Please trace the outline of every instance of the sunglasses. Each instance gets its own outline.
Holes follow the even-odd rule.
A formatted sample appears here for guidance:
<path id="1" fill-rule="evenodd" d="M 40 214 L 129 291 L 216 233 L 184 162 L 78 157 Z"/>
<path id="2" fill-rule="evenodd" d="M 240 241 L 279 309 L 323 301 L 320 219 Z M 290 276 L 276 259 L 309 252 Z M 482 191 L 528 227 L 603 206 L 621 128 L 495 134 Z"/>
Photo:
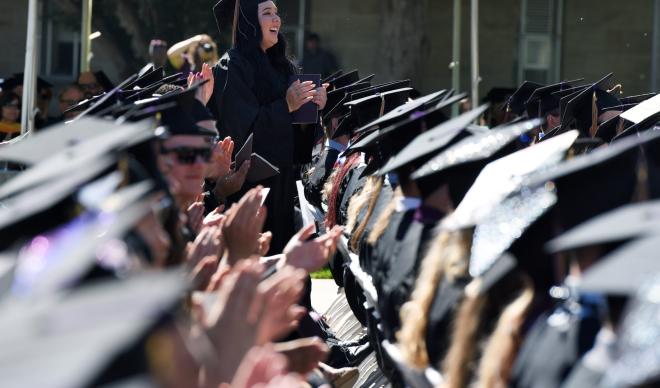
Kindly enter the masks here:
<path id="1" fill-rule="evenodd" d="M 202 148 L 180 147 L 175 148 L 169 148 L 171 149 L 163 148 L 161 151 L 162 154 L 167 154 L 174 153 L 177 159 L 180 164 L 189 165 L 193 165 L 200 157 L 203 163 L 208 163 L 211 158 L 212 152 L 211 148 Z"/>

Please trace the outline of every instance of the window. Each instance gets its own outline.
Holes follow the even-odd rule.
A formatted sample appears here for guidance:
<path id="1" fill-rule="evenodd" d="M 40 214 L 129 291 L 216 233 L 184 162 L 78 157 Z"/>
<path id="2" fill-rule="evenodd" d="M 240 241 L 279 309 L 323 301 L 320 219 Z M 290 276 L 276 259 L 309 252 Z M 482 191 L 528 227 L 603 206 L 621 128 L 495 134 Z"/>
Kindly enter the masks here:
<path id="1" fill-rule="evenodd" d="M 522 0 L 521 26 L 519 42 L 520 48 L 518 79 L 519 83 L 525 80 L 543 83 L 549 83 L 559 78 L 559 62 L 560 50 L 558 37 L 560 25 L 561 0 Z"/>

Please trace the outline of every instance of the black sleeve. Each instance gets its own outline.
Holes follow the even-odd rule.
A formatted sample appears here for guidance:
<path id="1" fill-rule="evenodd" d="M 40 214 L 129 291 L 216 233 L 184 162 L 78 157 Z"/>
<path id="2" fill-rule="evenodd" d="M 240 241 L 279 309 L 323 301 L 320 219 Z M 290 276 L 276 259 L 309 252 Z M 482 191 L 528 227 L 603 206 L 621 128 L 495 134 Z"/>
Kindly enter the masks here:
<path id="1" fill-rule="evenodd" d="M 214 94 L 218 107 L 218 121 L 219 133 L 231 136 L 236 145 L 235 149 L 239 150 L 251 132 L 254 134 L 254 140 L 253 150 L 275 165 L 281 168 L 291 166 L 293 162 L 294 144 L 294 136 L 291 116 L 284 96 L 267 104 L 260 104 L 252 89 L 254 82 L 252 66 L 237 56 L 229 61 L 224 84 L 216 82 Z"/>

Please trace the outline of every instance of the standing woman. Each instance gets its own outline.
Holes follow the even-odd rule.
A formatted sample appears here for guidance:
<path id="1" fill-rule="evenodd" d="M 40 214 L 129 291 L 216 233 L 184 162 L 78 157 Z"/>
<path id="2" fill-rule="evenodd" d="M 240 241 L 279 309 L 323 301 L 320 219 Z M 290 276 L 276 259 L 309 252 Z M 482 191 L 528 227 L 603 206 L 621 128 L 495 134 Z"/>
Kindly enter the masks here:
<path id="1" fill-rule="evenodd" d="M 221 0 L 213 9 L 220 29 L 232 28 L 233 46 L 213 70 L 216 80 L 214 97 L 210 103 L 211 110 L 216 113 L 220 136 L 231 136 L 238 150 L 253 133 L 253 152 L 262 156 L 279 169 L 279 175 L 260 182 L 248 182 L 243 191 L 260 184 L 271 189 L 266 202 L 268 213 L 265 229 L 274 232 L 270 253 L 279 253 L 294 234 L 294 199 L 296 195 L 295 183 L 300 174 L 297 166 L 310 161 L 314 138 L 314 127 L 303 128 L 292 123 L 292 113 L 311 100 L 323 110 L 327 99 L 325 87 L 316 88 L 311 82 L 295 82 L 289 86 L 289 78 L 298 72 L 296 66 L 287 58 L 285 38 L 280 32 L 282 25 L 276 4 L 272 1 L 254 0 Z"/>

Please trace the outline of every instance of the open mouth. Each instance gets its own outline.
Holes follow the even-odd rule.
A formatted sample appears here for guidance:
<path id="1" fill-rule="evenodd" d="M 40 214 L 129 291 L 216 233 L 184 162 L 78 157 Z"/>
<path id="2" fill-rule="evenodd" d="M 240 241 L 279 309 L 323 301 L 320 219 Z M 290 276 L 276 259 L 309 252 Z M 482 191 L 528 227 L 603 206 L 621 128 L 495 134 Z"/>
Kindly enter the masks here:
<path id="1" fill-rule="evenodd" d="M 273 33 L 277 34 L 279 31 L 279 29 L 277 28 L 271 28 L 268 30 L 272 33 Z"/>

